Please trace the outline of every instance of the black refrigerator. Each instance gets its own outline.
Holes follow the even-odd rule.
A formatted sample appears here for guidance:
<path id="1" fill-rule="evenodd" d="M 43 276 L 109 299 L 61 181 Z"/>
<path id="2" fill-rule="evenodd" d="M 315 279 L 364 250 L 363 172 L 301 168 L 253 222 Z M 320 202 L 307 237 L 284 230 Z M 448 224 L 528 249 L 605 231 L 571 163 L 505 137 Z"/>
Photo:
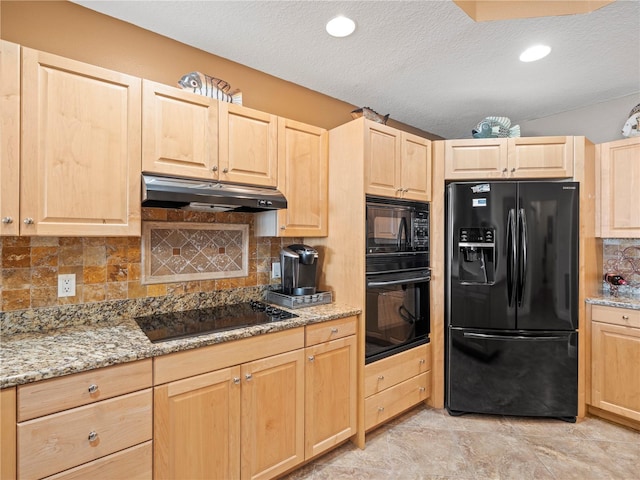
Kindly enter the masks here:
<path id="1" fill-rule="evenodd" d="M 477 413 L 524 416 L 556 417 L 573 422 L 577 414 L 578 332 L 578 306 L 579 184 L 572 182 L 508 182 L 458 182 L 447 185 L 446 300 L 446 407 L 450 414 Z"/>

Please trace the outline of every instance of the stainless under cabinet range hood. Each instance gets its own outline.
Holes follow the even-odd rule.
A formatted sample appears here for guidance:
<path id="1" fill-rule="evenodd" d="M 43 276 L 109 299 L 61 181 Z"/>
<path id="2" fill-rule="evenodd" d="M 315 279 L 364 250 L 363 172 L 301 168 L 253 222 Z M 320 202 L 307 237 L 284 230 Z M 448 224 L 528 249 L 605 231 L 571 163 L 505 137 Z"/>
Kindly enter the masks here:
<path id="1" fill-rule="evenodd" d="M 172 208 L 214 212 L 221 212 L 233 210 L 240 212 L 256 212 L 268 210 L 283 209 L 287 207 L 287 201 L 283 194 L 275 189 L 240 185 L 225 184 L 214 181 L 201 180 L 142 174 L 142 206 L 149 207 Z"/>

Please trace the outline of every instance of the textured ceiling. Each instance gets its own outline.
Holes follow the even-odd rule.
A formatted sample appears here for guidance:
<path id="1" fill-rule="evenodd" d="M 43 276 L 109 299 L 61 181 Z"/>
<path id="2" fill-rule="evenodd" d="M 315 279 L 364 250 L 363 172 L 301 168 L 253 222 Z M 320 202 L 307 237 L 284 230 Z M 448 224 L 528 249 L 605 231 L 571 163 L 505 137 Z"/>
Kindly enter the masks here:
<path id="1" fill-rule="evenodd" d="M 589 14 L 475 23 L 452 2 L 447 0 L 414 1 L 96 1 L 73 0 L 79 4 L 206 51 L 358 106 L 368 106 L 399 121 L 446 138 L 470 138 L 470 131 L 485 115 L 509 116 L 514 124 L 572 110 L 640 92 L 640 0 L 620 0 Z M 340 39 L 329 37 L 324 30 L 325 22 L 340 13 L 355 19 L 357 27 L 354 35 Z M 523 63 L 517 59 L 521 51 L 537 42 L 552 46 L 551 54 L 539 62 Z"/>

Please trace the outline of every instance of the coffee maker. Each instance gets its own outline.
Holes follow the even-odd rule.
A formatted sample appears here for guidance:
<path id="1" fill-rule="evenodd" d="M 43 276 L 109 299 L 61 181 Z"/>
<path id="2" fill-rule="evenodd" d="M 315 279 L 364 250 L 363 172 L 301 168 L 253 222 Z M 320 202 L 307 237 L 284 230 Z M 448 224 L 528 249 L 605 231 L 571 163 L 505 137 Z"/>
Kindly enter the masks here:
<path id="1" fill-rule="evenodd" d="M 280 256 L 281 263 L 282 293 L 289 295 L 311 295 L 316 293 L 316 272 L 318 260 L 318 251 L 308 245 L 300 244 L 293 244 L 281 249 Z"/>

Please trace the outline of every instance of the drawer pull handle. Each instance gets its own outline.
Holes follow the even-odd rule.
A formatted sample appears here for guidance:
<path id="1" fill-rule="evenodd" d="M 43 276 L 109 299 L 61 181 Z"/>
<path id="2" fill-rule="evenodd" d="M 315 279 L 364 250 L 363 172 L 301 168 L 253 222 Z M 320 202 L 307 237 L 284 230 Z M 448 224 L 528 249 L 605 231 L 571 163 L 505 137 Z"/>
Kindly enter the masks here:
<path id="1" fill-rule="evenodd" d="M 98 438 L 98 433 L 95 431 L 91 431 L 88 436 L 89 443 L 90 442 L 95 442 Z"/>
<path id="2" fill-rule="evenodd" d="M 308 360 L 311 362 L 312 362 L 316 359 L 315 358 L 312 354 L 311 356 L 308 356 Z"/>
<path id="3" fill-rule="evenodd" d="M 379 375 L 378 378 L 378 380 L 384 380 L 384 375 Z"/>
<path id="4" fill-rule="evenodd" d="M 622 315 L 622 319 L 625 320 L 629 320 L 629 316 L 627 315 Z"/>
<path id="5" fill-rule="evenodd" d="M 378 407 L 378 412 L 382 412 L 384 411 L 384 407 L 383 406 L 379 406 L 381 407 Z"/>
<path id="6" fill-rule="evenodd" d="M 424 387 L 420 387 L 419 390 L 421 392 L 425 392 L 426 390 L 426 388 Z"/>
<path id="7" fill-rule="evenodd" d="M 338 333 L 338 328 L 332 328 L 331 331 L 331 333 Z"/>
<path id="8" fill-rule="evenodd" d="M 94 384 L 91 384 L 88 388 L 88 390 L 89 394 L 93 394 L 97 392 L 99 389 L 98 385 Z"/>
<path id="9" fill-rule="evenodd" d="M 233 379 L 233 383 L 237 385 L 240 384 L 241 379 L 238 377 L 234 377 Z"/>
<path id="10" fill-rule="evenodd" d="M 420 359 L 419 362 L 421 364 L 425 364 L 426 362 L 426 360 L 424 359 Z"/>
<path id="11" fill-rule="evenodd" d="M 252 379 L 252 374 L 249 373 L 245 375 L 246 380 L 249 381 Z"/>

